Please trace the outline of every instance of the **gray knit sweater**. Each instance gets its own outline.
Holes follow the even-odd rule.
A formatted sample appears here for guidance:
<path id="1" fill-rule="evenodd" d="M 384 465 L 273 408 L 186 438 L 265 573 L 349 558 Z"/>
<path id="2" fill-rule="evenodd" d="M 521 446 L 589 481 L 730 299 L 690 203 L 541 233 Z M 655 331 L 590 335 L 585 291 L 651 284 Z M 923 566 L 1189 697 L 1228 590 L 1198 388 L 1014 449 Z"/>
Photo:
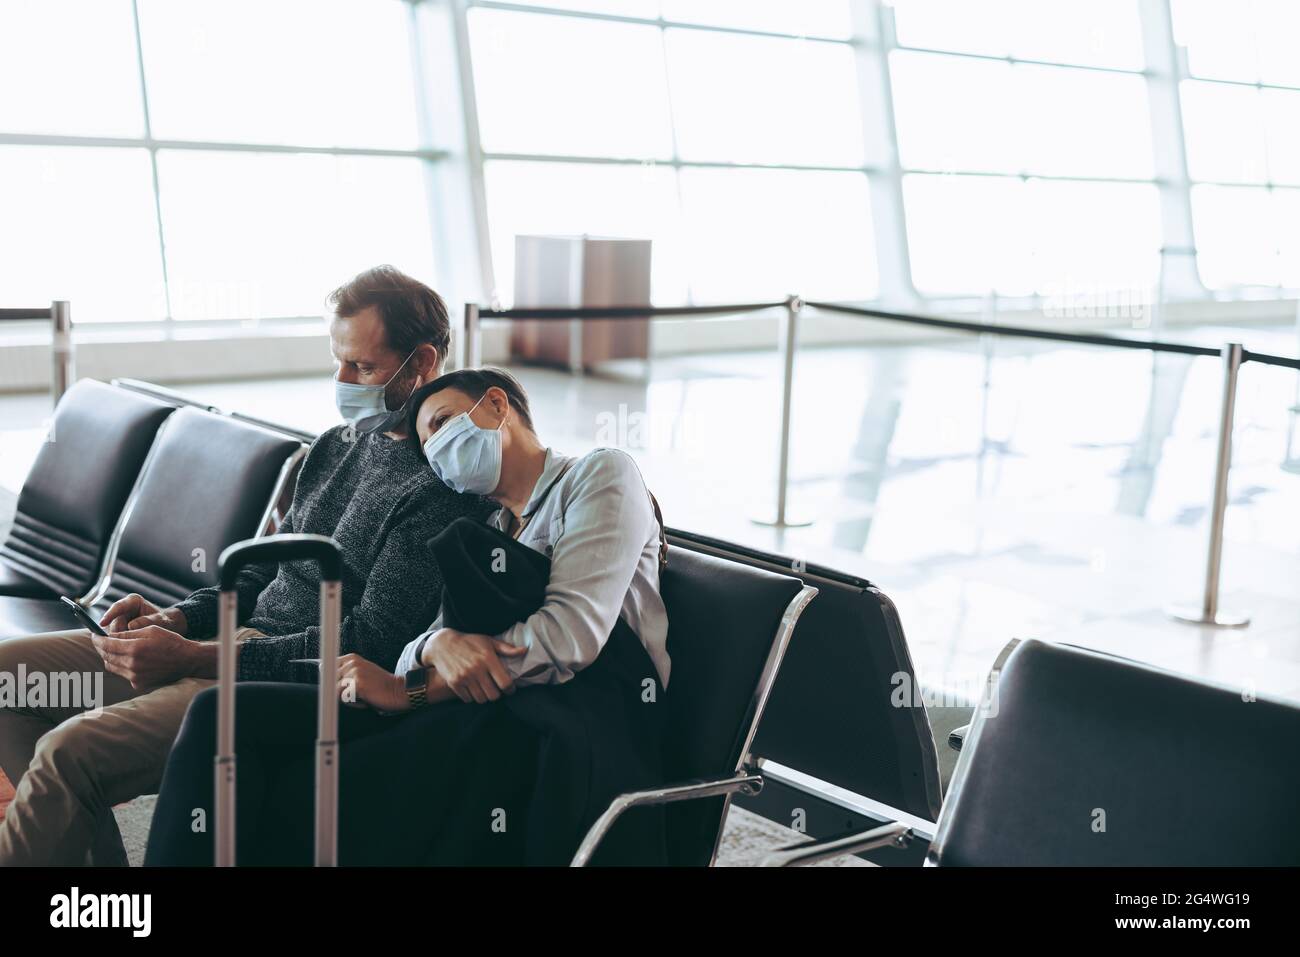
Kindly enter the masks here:
<path id="1" fill-rule="evenodd" d="M 321 435 L 310 449 L 300 472 L 290 510 L 281 531 L 330 535 L 341 545 L 344 558 L 340 654 L 355 653 L 391 670 L 404 646 L 427 627 L 437 614 L 444 581 L 425 544 L 459 516 L 483 519 L 496 507 L 478 497 L 457 494 L 444 485 L 410 443 L 392 439 L 379 432 L 356 435 L 341 425 Z M 245 567 L 238 579 L 239 624 L 256 629 L 268 637 L 245 642 L 239 654 L 240 680 L 290 680 L 290 659 L 319 657 L 319 575 L 313 561 Z M 188 638 L 210 640 L 217 632 L 218 587 L 197 591 L 176 606 L 186 615 Z"/>

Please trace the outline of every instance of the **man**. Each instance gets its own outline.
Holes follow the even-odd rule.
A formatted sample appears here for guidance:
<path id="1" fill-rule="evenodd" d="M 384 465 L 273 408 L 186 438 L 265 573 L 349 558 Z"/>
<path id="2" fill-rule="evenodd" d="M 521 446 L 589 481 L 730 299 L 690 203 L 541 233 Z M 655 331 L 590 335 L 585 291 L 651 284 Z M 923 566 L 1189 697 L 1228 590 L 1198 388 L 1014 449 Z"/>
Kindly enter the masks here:
<path id="1" fill-rule="evenodd" d="M 485 517 L 490 509 L 479 497 L 457 494 L 440 482 L 406 436 L 401 408 L 414 389 L 438 376 L 451 339 L 446 305 L 432 289 L 389 266 L 366 271 L 332 293 L 331 347 L 336 361 L 335 401 L 348 423 L 321 434 L 306 456 L 282 530 L 334 536 L 345 554 L 340 654 L 354 653 L 392 670 L 401 651 L 437 613 L 443 579 L 425 544 L 459 516 Z M 0 826 L 0 865 L 125 864 L 125 853 L 111 809 L 117 804 L 156 791 L 171 747 L 191 699 L 217 678 L 217 591 L 216 587 L 199 590 L 172 608 L 158 608 L 137 594 L 114 602 L 102 619 L 110 637 L 93 636 L 85 629 L 0 641 L 0 671 L 104 672 L 102 710 L 47 707 L 0 708 L 0 765 L 18 790 Z M 246 568 L 239 577 L 238 675 L 241 680 L 291 680 L 290 660 L 318 656 L 319 579 L 313 562 Z"/>

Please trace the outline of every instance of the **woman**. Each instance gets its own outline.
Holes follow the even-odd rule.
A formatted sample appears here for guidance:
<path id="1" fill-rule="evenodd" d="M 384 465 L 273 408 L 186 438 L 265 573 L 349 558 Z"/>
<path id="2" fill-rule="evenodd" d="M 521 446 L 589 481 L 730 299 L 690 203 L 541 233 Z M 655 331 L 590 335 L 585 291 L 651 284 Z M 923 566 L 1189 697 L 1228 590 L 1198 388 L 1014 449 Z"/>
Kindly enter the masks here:
<path id="1" fill-rule="evenodd" d="M 544 447 L 534 430 L 526 394 L 514 376 L 486 367 L 449 373 L 418 389 L 409 402 L 410 433 L 441 480 L 457 491 L 485 495 L 502 506 L 485 525 L 458 521 L 430 543 L 446 582 L 439 620 L 405 649 L 394 674 L 352 654 L 339 660 L 342 701 L 367 710 L 346 712 L 340 728 L 340 858 L 343 863 L 564 863 L 587 828 L 618 792 L 661 784 L 662 699 L 668 680 L 667 617 L 658 589 L 664 546 L 658 511 L 629 455 L 605 448 L 574 459 Z M 237 708 L 239 862 L 291 863 L 309 860 L 311 832 L 313 688 L 241 684 Z M 193 703 L 168 765 L 150 837 L 148 864 L 204 863 L 211 860 L 211 838 L 193 829 L 194 811 L 211 805 L 216 695 L 205 692 Z M 662 819 L 656 809 L 633 811 L 612 833 L 599 861 L 659 864 L 663 859 Z"/>

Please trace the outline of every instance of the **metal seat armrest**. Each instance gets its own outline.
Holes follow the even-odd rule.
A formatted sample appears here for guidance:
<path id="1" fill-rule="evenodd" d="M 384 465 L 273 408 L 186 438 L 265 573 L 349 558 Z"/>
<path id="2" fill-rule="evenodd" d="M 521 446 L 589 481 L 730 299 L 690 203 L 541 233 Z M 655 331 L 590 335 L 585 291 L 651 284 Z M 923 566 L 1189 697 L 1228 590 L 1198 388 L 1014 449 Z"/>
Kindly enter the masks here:
<path id="1" fill-rule="evenodd" d="M 575 867 L 586 866 L 609 830 L 622 814 L 633 807 L 664 804 L 736 793 L 756 795 L 764 785 L 761 774 L 742 771 L 724 778 L 695 780 L 670 784 L 657 788 L 622 794 L 615 798 L 588 831 L 569 865 Z"/>
<path id="2" fill-rule="evenodd" d="M 948 746 L 955 751 L 961 751 L 964 743 L 965 738 L 969 733 L 971 728 L 970 724 L 951 730 L 948 737 Z"/>
<path id="3" fill-rule="evenodd" d="M 904 848 L 909 845 L 913 837 L 912 829 L 904 823 L 895 822 L 861 832 L 797 844 L 770 853 L 761 862 L 762 867 L 776 867 L 799 866 L 888 846 Z"/>

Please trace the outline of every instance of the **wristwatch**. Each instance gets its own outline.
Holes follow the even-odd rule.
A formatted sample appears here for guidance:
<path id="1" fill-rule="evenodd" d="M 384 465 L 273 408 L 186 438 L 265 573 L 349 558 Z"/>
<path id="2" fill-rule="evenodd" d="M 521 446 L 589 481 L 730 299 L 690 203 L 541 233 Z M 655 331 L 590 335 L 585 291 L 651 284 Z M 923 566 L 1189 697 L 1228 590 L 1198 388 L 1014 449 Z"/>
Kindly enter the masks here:
<path id="1" fill-rule="evenodd" d="M 413 710 L 423 706 L 428 702 L 426 697 L 428 680 L 428 670 L 422 666 L 406 671 L 405 676 L 405 692 Z"/>

